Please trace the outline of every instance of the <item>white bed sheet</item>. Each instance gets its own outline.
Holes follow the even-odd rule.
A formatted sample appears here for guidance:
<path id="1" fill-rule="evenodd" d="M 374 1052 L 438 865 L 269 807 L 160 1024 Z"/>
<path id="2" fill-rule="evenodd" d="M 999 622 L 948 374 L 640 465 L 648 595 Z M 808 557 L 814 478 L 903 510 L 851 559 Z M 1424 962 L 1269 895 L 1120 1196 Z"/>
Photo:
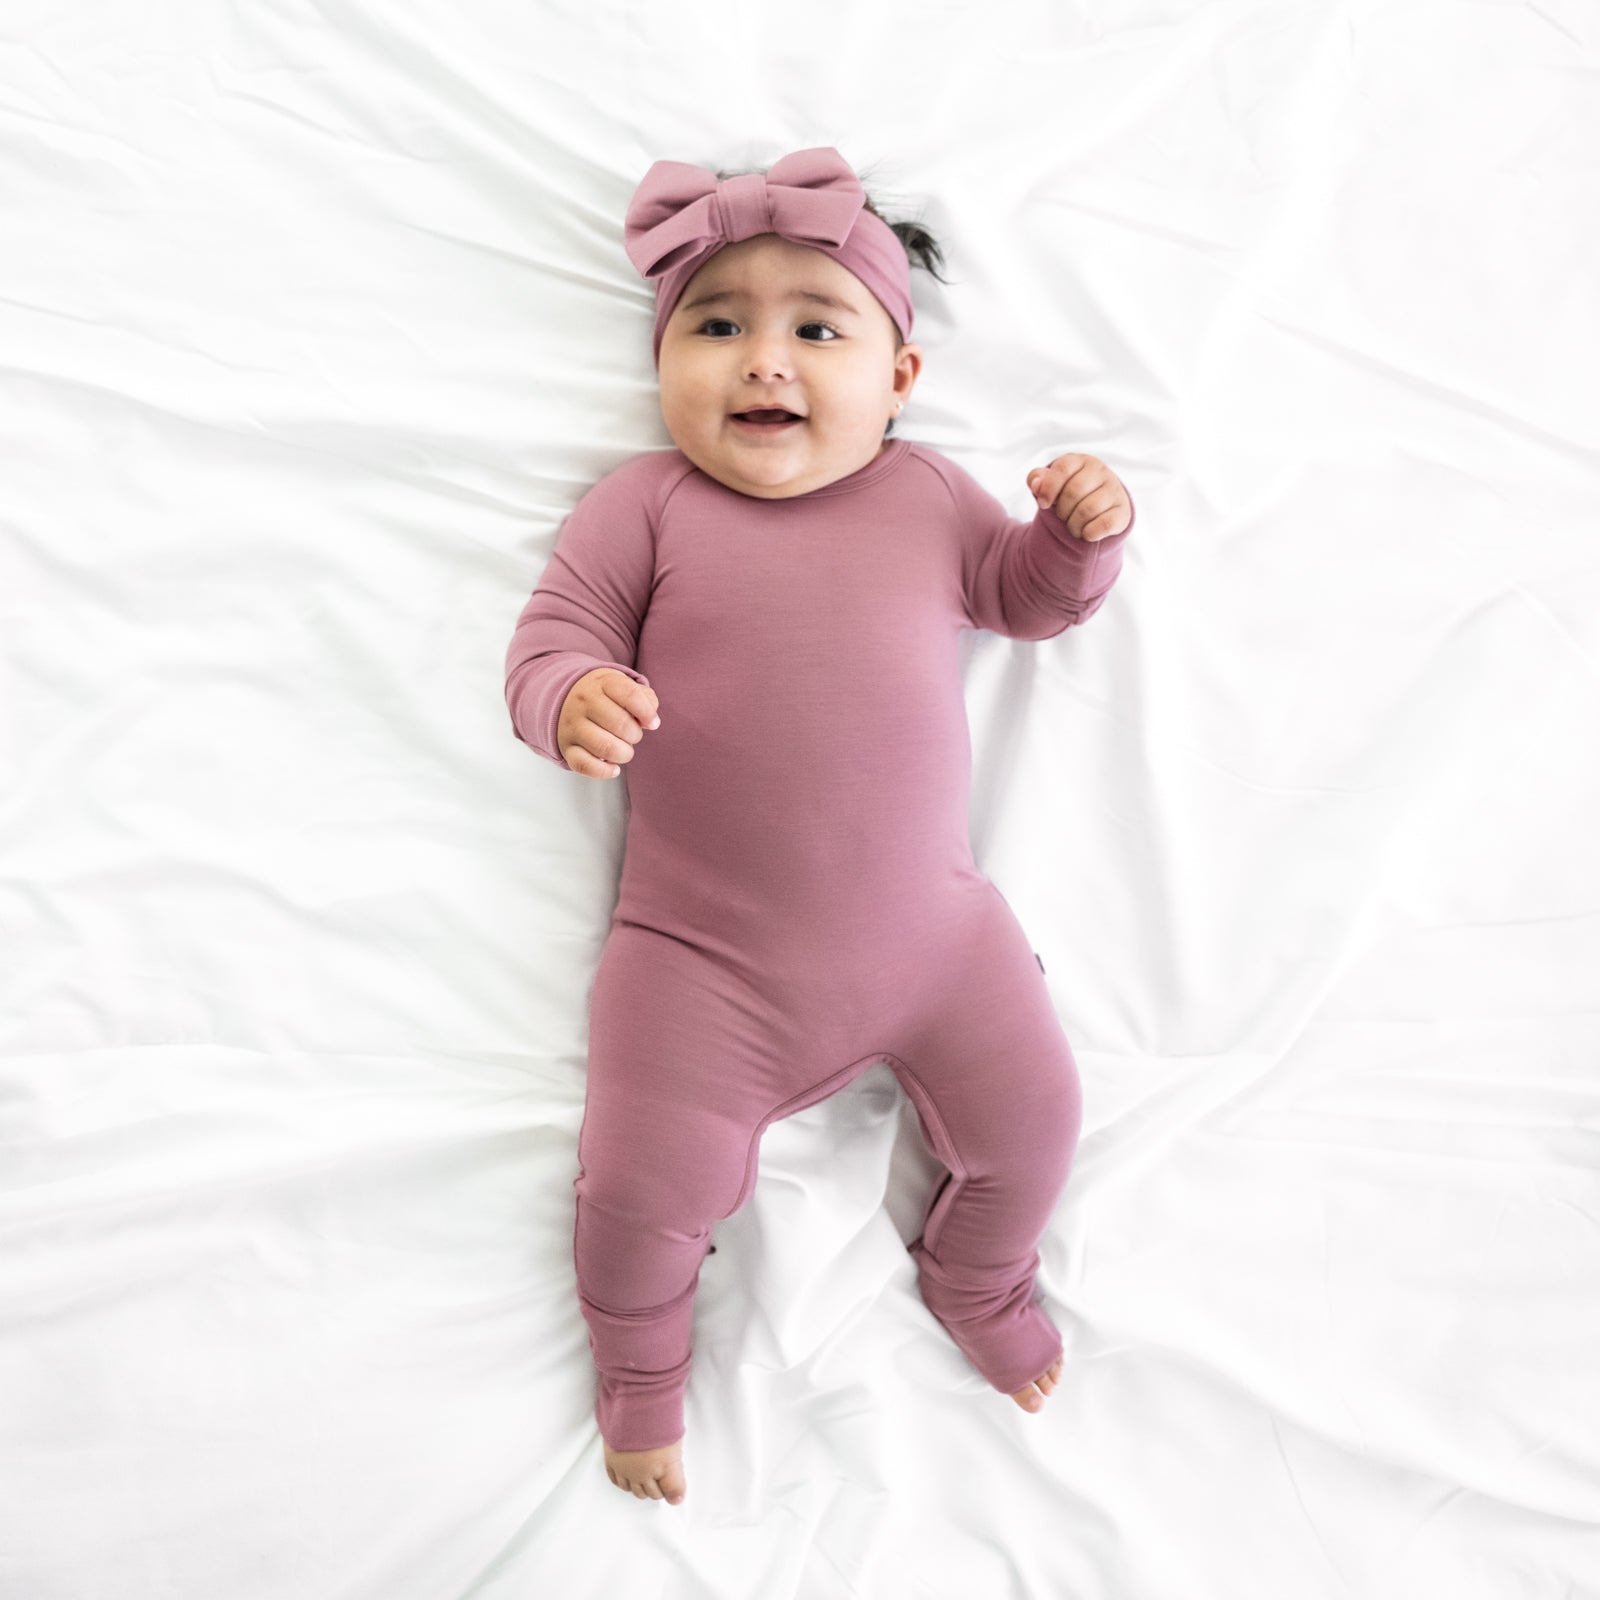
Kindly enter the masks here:
<path id="1" fill-rule="evenodd" d="M 7 1600 L 491 1600 L 551 1596 L 1458 1600 L 1600 1597 L 1600 608 L 1596 13 L 1575 3 L 717 6 L 20 3 L 0 17 L 5 652 L 0 971 L 0 1594 Z M 653 398 L 649 294 L 620 247 L 623 207 L 652 159 L 745 167 L 835 143 L 893 215 L 922 215 L 947 249 L 952 285 L 913 275 L 925 371 L 900 431 L 952 455 L 1025 516 L 1025 471 L 1068 449 L 1100 454 L 1128 481 L 1141 512 L 1119 587 L 1090 624 L 1040 644 L 972 637 L 973 846 L 1039 948 L 1086 1086 L 1086 1130 L 1040 1276 L 1068 1346 L 1064 1384 L 1037 1418 L 986 1388 L 920 1304 L 906 1247 L 937 1173 L 887 1068 L 768 1131 L 752 1201 L 719 1227 L 698 1298 L 683 1507 L 638 1503 L 605 1481 L 570 1246 L 589 990 L 622 859 L 623 794 L 544 764 L 512 738 L 502 697 L 503 648 L 568 509 L 598 475 L 667 439 Z"/>

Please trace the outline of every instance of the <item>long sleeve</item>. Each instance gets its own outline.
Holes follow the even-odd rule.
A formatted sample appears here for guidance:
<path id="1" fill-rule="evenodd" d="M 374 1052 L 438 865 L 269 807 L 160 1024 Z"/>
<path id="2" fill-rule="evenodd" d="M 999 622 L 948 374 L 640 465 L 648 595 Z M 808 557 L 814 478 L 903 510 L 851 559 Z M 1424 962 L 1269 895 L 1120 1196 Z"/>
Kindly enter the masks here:
<path id="1" fill-rule="evenodd" d="M 963 534 L 963 599 L 971 624 L 1013 638 L 1036 641 L 1051 638 L 1095 614 L 1114 584 L 1122 568 L 1122 548 L 1132 531 L 1134 519 L 1119 533 L 1090 543 L 1074 537 L 1053 510 L 1040 508 L 1030 523 L 1010 517 L 1001 502 L 951 459 L 941 457 L 942 475 L 955 503 Z"/>
<path id="2" fill-rule="evenodd" d="M 636 457 L 590 487 L 564 521 L 551 558 L 519 616 L 505 658 L 505 697 L 515 735 L 536 753 L 568 769 L 556 743 L 561 710 L 571 688 L 585 673 L 608 666 L 649 687 L 648 679 L 634 668 L 640 629 L 654 582 L 654 538 L 648 457 Z"/>

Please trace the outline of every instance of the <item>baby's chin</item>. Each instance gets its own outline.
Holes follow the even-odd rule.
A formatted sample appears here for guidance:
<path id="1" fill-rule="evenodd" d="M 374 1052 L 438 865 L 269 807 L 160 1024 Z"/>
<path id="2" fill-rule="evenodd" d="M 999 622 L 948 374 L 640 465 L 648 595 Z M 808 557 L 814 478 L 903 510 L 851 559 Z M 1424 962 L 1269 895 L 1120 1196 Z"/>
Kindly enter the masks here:
<path id="1" fill-rule="evenodd" d="M 790 498 L 813 491 L 861 469 L 881 455 L 889 440 L 868 434 L 857 446 L 817 451 L 808 439 L 775 438 L 770 440 L 731 438 L 725 441 L 676 441 L 684 454 L 708 476 L 734 490 L 756 498 L 773 499 Z M 811 424 L 802 421 L 792 431 L 809 428 Z"/>

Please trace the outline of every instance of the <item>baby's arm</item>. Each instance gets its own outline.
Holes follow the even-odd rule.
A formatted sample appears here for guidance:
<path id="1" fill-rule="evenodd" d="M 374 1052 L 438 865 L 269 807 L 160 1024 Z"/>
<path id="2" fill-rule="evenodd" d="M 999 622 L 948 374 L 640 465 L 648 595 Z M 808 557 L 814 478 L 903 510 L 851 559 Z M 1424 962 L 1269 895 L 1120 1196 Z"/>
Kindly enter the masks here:
<path id="1" fill-rule="evenodd" d="M 505 696 L 515 736 L 546 759 L 589 776 L 612 776 L 588 749 L 615 733 L 626 743 L 626 727 L 650 721 L 657 699 L 645 676 L 634 668 L 640 631 L 654 578 L 654 536 L 649 504 L 648 456 L 628 461 L 587 490 L 562 525 L 553 554 L 518 619 L 505 659 Z M 570 695 L 574 715 L 563 717 Z M 622 678 L 642 688 L 623 689 Z"/>
<path id="2" fill-rule="evenodd" d="M 1133 529 L 1133 506 L 1127 527 L 1117 534 L 1090 542 L 1074 536 L 1053 509 L 1041 506 L 1030 523 L 1011 517 L 1000 501 L 950 458 L 939 458 L 943 476 L 953 498 L 963 537 L 963 593 L 968 615 L 975 626 L 1017 639 L 1044 640 L 1086 620 L 1098 610 L 1121 572 L 1122 549 Z"/>

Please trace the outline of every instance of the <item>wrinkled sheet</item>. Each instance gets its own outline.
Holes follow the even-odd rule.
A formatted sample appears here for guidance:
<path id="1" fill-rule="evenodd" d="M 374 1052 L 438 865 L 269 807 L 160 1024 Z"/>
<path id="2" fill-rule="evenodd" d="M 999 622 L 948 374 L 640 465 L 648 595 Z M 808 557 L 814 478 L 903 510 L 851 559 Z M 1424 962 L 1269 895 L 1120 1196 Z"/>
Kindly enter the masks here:
<path id="1" fill-rule="evenodd" d="M 664 1597 L 1507 1600 L 1600 1596 L 1600 605 L 1596 18 L 1577 3 L 823 6 L 82 4 L 21 3 L 0 16 L 0 424 L 4 500 L 0 1032 L 0 1592 L 9 1600 L 482 1600 L 623 1593 Z M 649 293 L 620 246 L 625 201 L 653 158 L 750 167 L 810 143 L 838 144 L 891 215 L 921 215 L 947 250 L 949 286 L 913 274 L 924 374 L 902 423 L 1030 516 L 1024 473 L 1069 449 L 1099 455 L 1127 480 L 1141 513 L 1118 589 L 1090 624 L 1040 644 L 969 635 L 973 847 L 1039 949 L 1086 1087 L 1086 1128 L 1039 1279 L 1068 1345 L 1064 1382 L 1038 1418 L 986 1388 L 920 1304 L 906 1247 L 938 1174 L 887 1067 L 768 1131 L 753 1199 L 719 1226 L 698 1297 L 683 1507 L 638 1503 L 605 1481 L 570 1247 L 589 991 L 622 859 L 624 795 L 542 763 L 512 737 L 502 697 L 502 651 L 565 514 L 590 482 L 637 451 L 669 445 L 652 389 Z"/>

